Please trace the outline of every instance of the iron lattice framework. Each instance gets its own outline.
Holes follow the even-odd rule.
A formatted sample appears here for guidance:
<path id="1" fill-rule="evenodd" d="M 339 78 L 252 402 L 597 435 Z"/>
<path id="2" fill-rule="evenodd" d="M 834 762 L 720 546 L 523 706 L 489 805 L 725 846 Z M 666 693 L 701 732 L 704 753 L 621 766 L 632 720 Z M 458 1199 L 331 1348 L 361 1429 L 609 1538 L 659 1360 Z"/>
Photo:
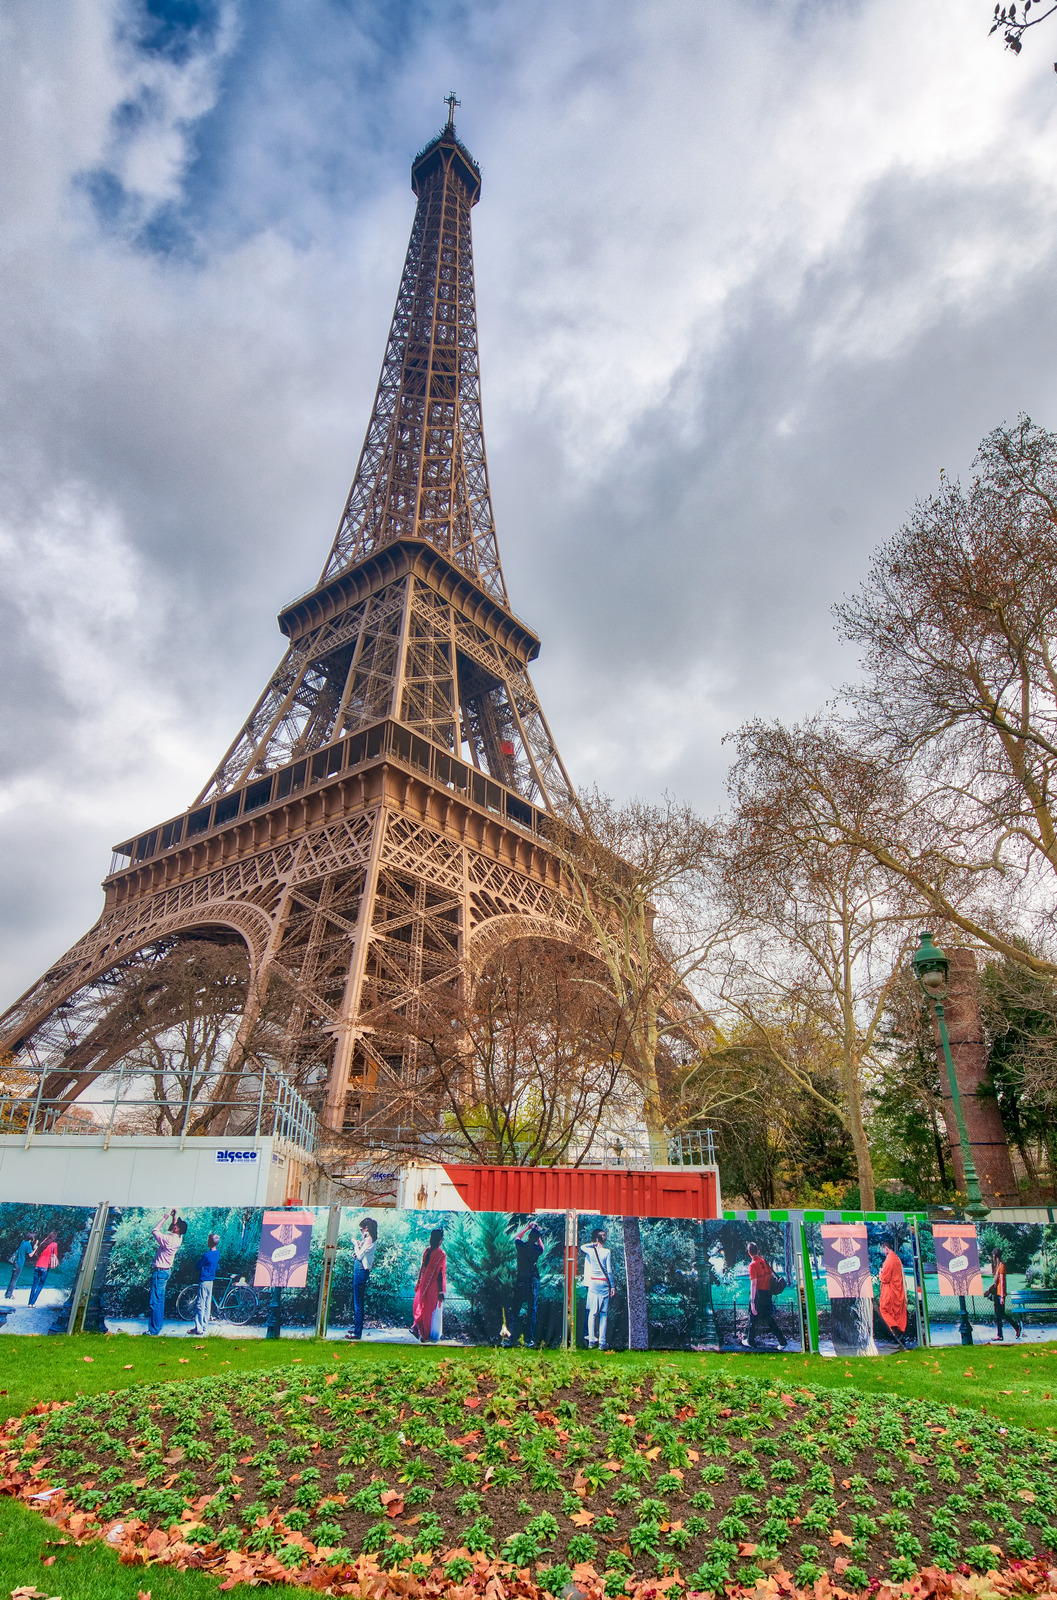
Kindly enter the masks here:
<path id="1" fill-rule="evenodd" d="M 383 1143 L 396 1087 L 406 1116 L 409 1102 L 407 1047 L 389 1053 L 373 1022 L 390 1006 L 414 1007 L 424 984 L 447 981 L 478 941 L 534 929 L 572 937 L 577 919 L 548 840 L 547 820 L 569 809 L 574 796 L 528 673 L 539 640 L 510 610 L 497 548 L 482 428 L 470 219 L 480 192 L 480 172 L 449 123 L 413 161 L 417 208 L 370 424 L 338 533 L 318 584 L 279 615 L 287 652 L 228 752 L 189 810 L 116 848 L 101 920 L 0 1019 L 0 1045 L 45 1075 L 49 1101 L 74 1098 L 121 1059 L 129 1041 L 108 998 L 117 977 L 184 939 L 239 940 L 250 961 L 228 1061 L 233 1072 L 263 1055 L 321 1108 L 329 1128 L 376 1129 Z"/>

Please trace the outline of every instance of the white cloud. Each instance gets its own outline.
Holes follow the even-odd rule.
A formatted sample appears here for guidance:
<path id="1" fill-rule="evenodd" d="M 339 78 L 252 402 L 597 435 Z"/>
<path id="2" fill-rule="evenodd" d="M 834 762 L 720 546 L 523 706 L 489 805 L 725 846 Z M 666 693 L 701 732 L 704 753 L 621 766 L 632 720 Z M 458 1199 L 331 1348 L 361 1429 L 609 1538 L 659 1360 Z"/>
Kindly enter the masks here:
<path id="1" fill-rule="evenodd" d="M 721 796 L 725 731 L 747 715 L 806 715 L 853 666 L 834 639 L 828 607 L 941 468 L 964 469 L 982 432 L 1023 407 L 1052 421 L 1055 380 L 1040 356 L 1057 333 L 1048 299 L 1057 255 L 1054 144 L 1057 90 L 1042 39 L 1014 62 L 970 6 L 865 0 L 847 7 L 592 0 L 581 6 L 450 0 L 399 15 L 379 0 L 271 8 L 223 0 L 216 29 L 185 54 L 136 49 L 136 0 L 13 0 L 1 19 L 0 330 L 7 351 L 0 415 L 7 716 L 0 830 L 7 856 L 0 966 L 13 993 L 92 919 L 110 843 L 188 802 L 212 769 L 281 650 L 273 612 L 316 578 L 330 542 L 362 439 L 411 218 L 407 160 L 442 120 L 441 94 L 456 84 L 460 129 L 485 169 L 475 224 L 486 424 L 500 539 L 514 604 L 544 638 L 536 679 L 570 771 L 618 792 L 674 788 L 707 805 Z M 104 172 L 131 197 L 112 225 L 93 211 L 85 176 Z M 136 231 L 153 218 L 183 232 L 170 257 L 142 249 Z"/>

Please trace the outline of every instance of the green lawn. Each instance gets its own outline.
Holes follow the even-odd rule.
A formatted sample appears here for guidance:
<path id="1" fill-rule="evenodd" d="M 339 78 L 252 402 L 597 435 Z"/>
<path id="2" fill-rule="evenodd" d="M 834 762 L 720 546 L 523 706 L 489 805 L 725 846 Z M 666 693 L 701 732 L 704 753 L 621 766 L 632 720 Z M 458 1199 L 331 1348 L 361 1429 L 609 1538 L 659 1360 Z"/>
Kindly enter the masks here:
<path id="1" fill-rule="evenodd" d="M 429 1362 L 459 1351 L 372 1345 L 339 1345 L 309 1341 L 149 1340 L 144 1337 L 83 1335 L 70 1338 L 0 1337 L 0 1415 L 21 1412 L 36 1402 L 116 1389 L 127 1385 L 186 1379 L 205 1372 L 260 1369 L 294 1361 L 323 1365 L 383 1358 Z M 744 1355 L 611 1355 L 613 1365 L 650 1364 L 658 1359 L 715 1370 L 722 1366 L 746 1374 L 768 1363 L 781 1383 L 802 1380 L 974 1406 L 1006 1421 L 1054 1435 L 1057 1428 L 1057 1345 L 1027 1347 L 1010 1344 L 1003 1348 L 982 1345 L 853 1362 L 810 1356 Z M 112 1553 L 92 1544 L 80 1548 L 55 1542 L 61 1537 L 43 1519 L 20 1504 L 0 1499 L 0 1596 L 21 1584 L 35 1584 L 46 1594 L 69 1600 L 136 1600 L 142 1590 L 158 1600 L 194 1600 L 217 1595 L 216 1581 L 201 1574 L 121 1567 Z M 55 1564 L 45 1569 L 40 1561 L 53 1554 Z M 291 1598 L 310 1591 L 286 1589 Z"/>

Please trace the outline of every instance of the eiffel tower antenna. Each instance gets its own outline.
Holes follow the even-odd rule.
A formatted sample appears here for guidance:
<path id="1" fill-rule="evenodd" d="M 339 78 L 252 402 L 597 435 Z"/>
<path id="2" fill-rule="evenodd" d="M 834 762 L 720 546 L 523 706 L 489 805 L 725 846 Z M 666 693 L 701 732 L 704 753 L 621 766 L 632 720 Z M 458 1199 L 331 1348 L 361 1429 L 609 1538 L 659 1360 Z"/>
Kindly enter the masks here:
<path id="1" fill-rule="evenodd" d="M 228 942 L 242 960 L 246 978 L 222 1063 L 233 1078 L 262 1053 L 323 1112 L 327 1127 L 392 1140 L 386 1112 L 398 1081 L 406 1105 L 410 1045 L 388 1053 L 375 1021 L 395 1004 L 412 1011 L 425 984 L 447 981 L 481 944 L 531 930 L 568 938 L 577 922 L 549 839 L 553 820 L 576 801 L 528 672 L 540 641 L 510 607 L 498 550 L 483 435 L 470 214 L 481 193 L 481 170 L 455 133 L 453 92 L 446 125 L 413 159 L 410 178 L 417 204 L 375 399 L 348 500 L 318 583 L 279 613 L 286 653 L 222 760 L 189 808 L 116 846 L 100 921 L 0 1018 L 0 1047 L 42 1073 L 41 1101 L 55 1126 L 81 1093 L 143 1041 L 114 997 L 122 982 L 189 939 Z M 203 1108 L 195 1125 L 202 1132 L 221 1132 L 229 1114 Z M 283 1025 L 260 1042 L 264 1008 Z"/>
<path id="2" fill-rule="evenodd" d="M 444 103 L 448 105 L 449 111 L 448 115 L 447 128 L 454 131 L 454 116 L 455 108 L 461 105 L 461 101 L 457 99 L 454 91 L 452 90 L 445 99 Z"/>

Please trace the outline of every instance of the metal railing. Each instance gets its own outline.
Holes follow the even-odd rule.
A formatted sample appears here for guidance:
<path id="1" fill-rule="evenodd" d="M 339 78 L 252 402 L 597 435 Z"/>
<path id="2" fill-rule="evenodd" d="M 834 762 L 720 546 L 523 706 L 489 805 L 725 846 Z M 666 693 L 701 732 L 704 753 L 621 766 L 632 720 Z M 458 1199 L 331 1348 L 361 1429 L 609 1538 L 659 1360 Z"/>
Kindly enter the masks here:
<path id="1" fill-rule="evenodd" d="M 222 1065 L 183 1073 L 157 1073 L 145 1067 L 124 1065 L 99 1075 L 72 1098 L 61 1086 L 61 1073 L 21 1071 L 18 1085 L 0 1084 L 0 1134 L 23 1134 L 27 1148 L 37 1134 L 99 1139 L 105 1149 L 114 1136 L 140 1135 L 179 1140 L 181 1150 L 189 1138 L 274 1139 L 312 1155 L 319 1143 L 319 1121 L 305 1097 L 280 1074 L 268 1068 L 231 1075 Z M 49 1079 L 60 1088 L 52 1094 L 45 1093 Z"/>
<path id="2" fill-rule="evenodd" d="M 689 1130 L 673 1136 L 669 1140 L 669 1164 L 673 1166 L 702 1166 L 713 1167 L 717 1166 L 714 1135 L 711 1127 L 699 1130 Z"/>

